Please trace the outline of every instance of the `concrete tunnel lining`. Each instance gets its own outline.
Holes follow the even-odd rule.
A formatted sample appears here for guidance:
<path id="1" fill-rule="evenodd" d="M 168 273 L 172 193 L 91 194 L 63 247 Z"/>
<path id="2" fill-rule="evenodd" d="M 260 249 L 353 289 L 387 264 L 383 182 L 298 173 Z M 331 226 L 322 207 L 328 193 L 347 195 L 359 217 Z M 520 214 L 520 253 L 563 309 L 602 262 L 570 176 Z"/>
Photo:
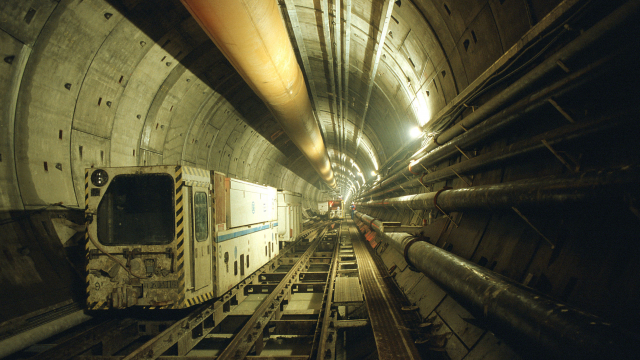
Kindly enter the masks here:
<path id="1" fill-rule="evenodd" d="M 62 0 L 5 1 L 0 7 L 0 118 L 0 211 L 6 236 L 1 242 L 2 286 L 16 294 L 5 298 L 15 303 L 1 311 L 1 322 L 73 298 L 76 284 L 74 269 L 65 263 L 71 249 L 60 242 L 50 218 L 63 217 L 81 221 L 72 210 L 47 206 L 58 203 L 78 210 L 84 207 L 84 169 L 88 167 L 179 164 L 215 170 L 240 179 L 302 193 L 304 208 L 316 208 L 318 203 L 360 187 L 391 168 L 406 155 L 391 158 L 410 141 L 409 130 L 416 126 L 428 127 L 489 75 L 505 57 L 510 58 L 513 46 L 538 39 L 537 27 L 556 25 L 554 20 L 595 4 L 579 0 L 489 0 L 469 2 L 426 0 L 395 1 L 365 119 L 361 119 L 376 49 L 381 35 L 384 3 L 366 0 L 327 1 L 328 11 L 323 12 L 323 0 L 278 1 L 298 63 L 303 71 L 311 102 L 338 181 L 339 192 L 331 193 L 268 110 L 178 1 Z M 601 278 L 586 286 L 585 280 L 596 275 L 590 264 L 600 264 L 603 274 L 619 271 L 621 279 L 636 285 L 639 277 L 619 248 L 628 247 L 630 255 L 638 252 L 632 241 L 613 242 L 601 259 L 592 252 L 599 246 L 589 241 L 586 250 L 574 244 L 565 252 L 542 255 L 526 227 L 512 213 L 460 214 L 463 230 L 444 227 L 441 233 L 460 255 L 476 262 L 487 258 L 510 276 L 543 284 L 542 275 L 548 280 L 552 295 L 562 296 L 573 283 L 567 299 L 618 320 L 637 296 L 634 291 L 625 298 L 617 285 L 606 289 Z M 549 154 L 537 160 L 481 173 L 474 186 L 568 171 Z M 466 328 L 451 318 L 459 307 L 446 298 L 432 307 L 458 337 L 457 351 L 468 353 L 488 340 L 488 334 L 473 340 L 462 334 Z M 539 123 L 500 135 L 490 144 L 463 151 L 482 153 L 508 144 L 538 129 Z M 416 225 L 430 213 L 417 214 L 411 209 L 386 209 L 370 215 Z M 569 230 L 540 214 L 549 232 L 576 237 L 580 230 Z M 619 144 L 610 143 L 612 158 L 635 148 L 623 135 Z M 637 227 L 627 215 L 634 203 L 631 199 L 619 223 L 631 230 Z M 436 183 L 461 187 L 468 179 L 463 175 Z M 37 284 L 47 284 L 52 299 L 38 299 Z M 614 89 L 623 80 L 606 76 L 600 86 Z M 563 222 L 591 226 L 561 212 Z M 336 4 L 341 5 L 341 28 L 334 25 Z M 622 2 L 593 2 L 608 11 Z M 603 167 L 616 165 L 623 160 L 599 159 Z M 338 89 L 337 79 L 348 80 L 348 89 Z M 332 51 L 333 74 L 328 65 L 328 50 Z M 336 38 L 342 41 L 341 55 L 336 53 Z M 351 16 L 351 28 L 345 29 L 347 10 Z M 291 13 L 296 13 L 298 27 L 292 26 Z M 597 218 L 595 208 L 584 219 Z M 488 93 L 478 101 L 479 105 L 494 94 Z M 511 262 L 520 257 L 526 268 Z M 424 295 L 417 302 L 436 301 Z M 608 303 L 617 304 L 618 309 L 605 309 Z M 634 239 L 622 228 L 623 239 Z M 363 133 L 358 148 L 354 136 Z M 324 31 L 325 16 L 332 28 Z M 429 288 L 420 281 L 412 286 Z M 407 286 L 406 294 L 419 291 Z M 344 47 L 348 33 L 351 46 Z M 603 228 L 615 228 L 615 221 Z M 340 114 L 339 99 L 345 107 Z M 467 235 L 469 243 L 458 240 Z"/>

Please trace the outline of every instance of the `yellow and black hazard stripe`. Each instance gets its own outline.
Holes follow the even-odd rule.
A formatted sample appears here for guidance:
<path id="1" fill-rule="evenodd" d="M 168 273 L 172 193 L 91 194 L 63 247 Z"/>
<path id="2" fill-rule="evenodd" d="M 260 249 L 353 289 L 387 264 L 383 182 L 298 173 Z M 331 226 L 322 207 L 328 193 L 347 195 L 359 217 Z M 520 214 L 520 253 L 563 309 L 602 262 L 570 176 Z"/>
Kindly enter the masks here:
<path id="1" fill-rule="evenodd" d="M 185 294 L 185 284 L 184 261 L 184 210 L 183 206 L 184 202 L 183 195 L 183 189 L 182 166 L 179 165 L 175 167 L 175 200 L 176 198 L 175 209 L 176 213 L 175 218 L 176 244 L 176 261 L 178 277 L 178 302 L 168 307 L 174 308 L 182 308 L 184 304 Z"/>
<path id="2" fill-rule="evenodd" d="M 89 268 L 89 254 L 90 250 L 89 231 L 88 227 L 89 223 L 87 220 L 85 223 L 86 227 L 85 232 L 85 250 L 86 272 L 86 293 L 87 297 L 86 301 L 88 310 L 100 310 L 108 308 L 109 303 L 106 301 L 95 301 L 91 302 L 89 301 L 91 289 L 90 285 Z M 89 209 L 88 208 L 89 196 L 89 169 L 85 169 L 85 210 Z"/>
<path id="3" fill-rule="evenodd" d="M 85 274 L 86 278 L 86 285 L 87 305 L 88 309 L 91 309 L 91 305 L 89 302 L 90 290 L 89 267 L 89 252 L 90 250 L 89 246 L 90 240 L 89 242 L 88 226 L 89 224 L 87 220 L 85 223 L 85 254 L 86 270 Z M 85 212 L 88 207 L 89 193 L 89 170 L 85 168 Z"/>
<path id="4" fill-rule="evenodd" d="M 195 297 L 191 299 L 186 299 L 187 304 L 185 305 L 190 306 L 191 306 L 210 300 L 213 298 L 213 292 L 210 292 L 203 294 Z"/>
<path id="5" fill-rule="evenodd" d="M 109 303 L 106 301 L 99 301 L 97 302 L 91 302 L 87 304 L 87 309 L 90 310 L 103 310 L 108 308 Z"/>

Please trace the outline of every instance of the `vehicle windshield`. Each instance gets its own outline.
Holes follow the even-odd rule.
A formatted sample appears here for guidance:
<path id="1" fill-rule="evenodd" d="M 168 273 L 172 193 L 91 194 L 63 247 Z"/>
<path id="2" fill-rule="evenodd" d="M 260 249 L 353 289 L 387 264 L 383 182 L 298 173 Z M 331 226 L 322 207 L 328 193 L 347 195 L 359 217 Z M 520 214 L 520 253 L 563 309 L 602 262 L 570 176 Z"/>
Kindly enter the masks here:
<path id="1" fill-rule="evenodd" d="M 97 219 L 98 240 L 104 245 L 150 245 L 169 244 L 174 238 L 174 180 L 169 174 L 132 174 L 130 175 L 118 175 L 112 180 L 98 206 Z"/>

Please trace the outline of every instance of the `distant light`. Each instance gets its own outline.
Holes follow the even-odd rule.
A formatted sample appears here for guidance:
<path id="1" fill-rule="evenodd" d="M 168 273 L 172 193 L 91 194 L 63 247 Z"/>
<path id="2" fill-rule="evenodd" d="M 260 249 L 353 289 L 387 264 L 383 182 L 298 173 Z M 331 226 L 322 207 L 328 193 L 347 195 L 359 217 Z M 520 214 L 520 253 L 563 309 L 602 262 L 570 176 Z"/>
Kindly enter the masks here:
<path id="1" fill-rule="evenodd" d="M 375 171 L 371 171 L 371 176 L 376 176 L 377 175 Z"/>
<path id="2" fill-rule="evenodd" d="M 422 129 L 419 128 L 419 127 L 415 127 L 410 130 L 410 134 L 412 138 L 416 138 L 422 135 Z"/>

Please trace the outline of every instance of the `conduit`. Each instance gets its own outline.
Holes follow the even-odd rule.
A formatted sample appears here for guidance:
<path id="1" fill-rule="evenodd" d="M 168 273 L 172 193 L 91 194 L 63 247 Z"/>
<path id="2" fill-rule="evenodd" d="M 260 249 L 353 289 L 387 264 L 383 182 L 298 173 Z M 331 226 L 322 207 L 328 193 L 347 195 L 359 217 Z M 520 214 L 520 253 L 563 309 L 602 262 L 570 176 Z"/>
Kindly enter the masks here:
<path id="1" fill-rule="evenodd" d="M 498 184 L 440 191 L 355 203 L 359 206 L 368 207 L 408 207 L 414 210 L 441 210 L 446 212 L 473 209 L 508 209 L 512 207 L 530 207 L 555 206 L 587 201 L 606 201 L 627 192 L 637 194 L 640 190 L 636 186 L 640 179 L 640 171 L 638 167 L 626 166 L 619 169 L 604 171 L 594 171 L 582 173 L 574 176 L 552 176 L 522 180 Z"/>
<path id="2" fill-rule="evenodd" d="M 336 184 L 329 157 L 319 128 L 314 118 L 307 90 L 302 72 L 297 62 L 277 1 L 249 0 L 181 0 L 185 6 L 216 45 L 252 89 L 261 99 L 272 113 L 284 131 L 308 160 L 321 177 L 330 187 L 335 188 Z"/>
<path id="3" fill-rule="evenodd" d="M 535 120 L 532 115 L 538 111 L 548 106 L 548 99 L 563 96 L 579 89 L 589 82 L 606 72 L 607 68 L 602 65 L 609 63 L 610 57 L 587 66 L 563 79 L 515 103 L 499 113 L 492 116 L 446 143 L 413 160 L 408 163 L 408 168 L 400 171 L 380 182 L 378 186 L 371 189 L 371 191 L 387 187 L 395 181 L 411 174 L 415 175 L 422 172 L 424 168 L 432 165 L 449 157 L 459 154 L 459 149 L 475 145 L 489 137 L 525 121 Z"/>
<path id="4" fill-rule="evenodd" d="M 637 356 L 639 342 L 635 337 L 614 327 L 595 316 L 570 307 L 474 263 L 448 252 L 412 235 L 404 233 L 385 234 L 375 225 L 375 219 L 363 213 L 355 212 L 356 218 L 364 223 L 376 232 L 376 238 L 400 253 L 411 266 L 432 280 L 463 306 L 489 329 L 532 358 L 587 359 L 631 359 Z"/>
<path id="5" fill-rule="evenodd" d="M 552 147 L 559 144 L 582 139 L 588 136 L 599 135 L 623 125 L 627 127 L 628 131 L 636 130 L 639 125 L 634 120 L 632 114 L 638 110 L 634 108 L 619 113 L 607 115 L 595 121 L 582 123 L 570 124 L 512 144 L 500 149 L 482 154 L 472 158 L 432 172 L 426 173 L 420 177 L 411 179 L 400 184 L 372 194 L 368 194 L 367 197 L 376 198 L 397 191 L 421 186 L 421 182 L 425 185 L 457 176 L 461 174 L 467 174 L 499 165 L 517 158 L 548 151 L 542 140 Z"/>
<path id="6" fill-rule="evenodd" d="M 529 91 L 545 77 L 558 69 L 558 62 L 565 62 L 572 59 L 598 42 L 609 34 L 634 20 L 640 10 L 640 1 L 632 0 L 627 2 L 590 28 L 550 57 L 481 106 L 474 112 L 439 135 L 418 152 L 422 154 L 428 153 L 419 159 L 403 161 L 402 170 L 379 182 L 379 185 L 368 191 L 372 191 L 382 189 L 388 186 L 393 182 L 403 177 L 412 175 L 407 166 L 412 163 L 414 167 L 421 167 L 417 164 L 424 164 L 427 159 L 431 159 L 434 152 L 442 148 L 441 144 L 449 145 L 448 142 L 468 134 L 464 129 L 472 129 L 503 108 Z M 503 112 L 492 118 L 505 117 Z M 511 117 L 518 116 L 514 113 Z"/>
<path id="7" fill-rule="evenodd" d="M 85 314 L 83 310 L 79 310 L 65 316 L 52 321 L 9 338 L 0 341 L 0 359 L 37 343 L 71 328 L 91 319 L 93 318 Z"/>

